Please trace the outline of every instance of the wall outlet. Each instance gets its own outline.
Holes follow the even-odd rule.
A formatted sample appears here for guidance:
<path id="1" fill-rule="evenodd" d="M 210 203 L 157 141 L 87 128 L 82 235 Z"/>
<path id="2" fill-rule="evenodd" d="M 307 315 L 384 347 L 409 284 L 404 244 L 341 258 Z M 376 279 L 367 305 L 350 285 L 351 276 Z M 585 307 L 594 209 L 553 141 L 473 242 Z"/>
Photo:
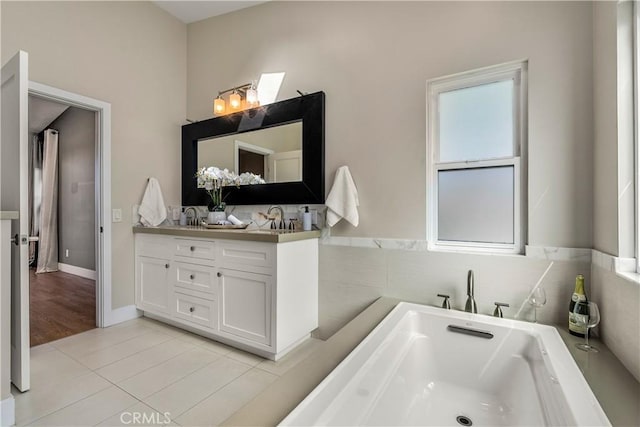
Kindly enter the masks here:
<path id="1" fill-rule="evenodd" d="M 117 223 L 122 221 L 122 210 L 120 209 L 113 209 L 112 212 L 112 222 Z"/>
<path id="2" fill-rule="evenodd" d="M 181 212 L 181 207 L 171 207 L 170 211 L 171 211 L 172 220 L 177 221 L 179 221 Z"/>
<path id="3" fill-rule="evenodd" d="M 65 257 L 68 258 L 69 256 L 69 249 L 65 249 Z"/>

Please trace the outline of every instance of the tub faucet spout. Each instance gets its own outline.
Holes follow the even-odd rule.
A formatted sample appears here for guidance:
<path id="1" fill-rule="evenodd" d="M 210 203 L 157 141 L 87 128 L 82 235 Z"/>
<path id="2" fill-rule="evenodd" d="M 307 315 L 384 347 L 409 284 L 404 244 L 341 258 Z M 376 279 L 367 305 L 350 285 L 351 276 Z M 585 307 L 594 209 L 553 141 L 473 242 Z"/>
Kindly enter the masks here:
<path id="1" fill-rule="evenodd" d="M 465 312 L 477 313 L 477 307 L 476 303 L 474 299 L 474 275 L 473 270 L 469 270 L 467 280 L 467 300 L 465 306 Z"/>

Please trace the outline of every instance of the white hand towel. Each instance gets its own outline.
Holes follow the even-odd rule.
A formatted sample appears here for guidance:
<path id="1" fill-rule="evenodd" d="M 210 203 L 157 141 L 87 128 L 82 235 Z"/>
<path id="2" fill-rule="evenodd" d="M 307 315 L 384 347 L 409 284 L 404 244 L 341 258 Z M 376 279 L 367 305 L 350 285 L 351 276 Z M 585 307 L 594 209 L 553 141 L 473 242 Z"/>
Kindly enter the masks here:
<path id="1" fill-rule="evenodd" d="M 141 215 L 140 221 L 145 226 L 159 226 L 167 217 L 166 208 L 159 182 L 156 178 L 150 177 L 141 204 L 137 212 Z"/>
<path id="2" fill-rule="evenodd" d="M 333 185 L 325 203 L 328 208 L 327 215 L 327 224 L 331 227 L 344 218 L 356 228 L 359 223 L 359 217 L 358 210 L 359 202 L 357 189 L 354 183 L 349 170 L 348 166 L 343 166 L 337 169 Z"/>

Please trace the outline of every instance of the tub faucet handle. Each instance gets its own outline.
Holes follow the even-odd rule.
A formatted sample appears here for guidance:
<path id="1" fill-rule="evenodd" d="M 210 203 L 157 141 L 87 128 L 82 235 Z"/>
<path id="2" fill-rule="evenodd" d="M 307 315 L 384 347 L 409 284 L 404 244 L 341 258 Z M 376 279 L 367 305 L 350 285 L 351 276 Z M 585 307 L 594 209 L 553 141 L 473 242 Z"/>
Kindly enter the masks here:
<path id="1" fill-rule="evenodd" d="M 442 308 L 447 309 L 451 309 L 450 301 L 449 300 L 450 296 L 449 295 L 441 294 L 437 294 L 438 297 L 444 298 L 442 304 Z"/>
<path id="2" fill-rule="evenodd" d="M 503 318 L 503 314 L 502 307 L 509 307 L 509 304 L 505 303 L 498 302 L 494 302 L 495 306 L 496 306 L 494 310 L 493 315 L 495 317 Z"/>

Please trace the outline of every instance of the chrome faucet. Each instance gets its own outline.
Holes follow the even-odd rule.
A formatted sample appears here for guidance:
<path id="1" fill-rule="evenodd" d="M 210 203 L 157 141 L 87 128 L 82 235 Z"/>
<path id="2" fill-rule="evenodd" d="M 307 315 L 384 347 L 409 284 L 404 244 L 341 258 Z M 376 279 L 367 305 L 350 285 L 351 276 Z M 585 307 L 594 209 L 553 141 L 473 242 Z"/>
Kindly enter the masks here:
<path id="1" fill-rule="evenodd" d="M 465 312 L 477 313 L 477 307 L 476 303 L 474 299 L 474 275 L 473 270 L 469 270 L 467 280 L 467 300 L 465 306 Z"/>
<path id="2" fill-rule="evenodd" d="M 282 207 L 278 206 L 272 206 L 268 209 L 267 214 L 272 220 L 271 228 L 274 229 L 285 229 L 284 213 Z M 276 210 L 279 212 L 279 216 L 271 217 L 271 214 L 272 210 Z M 276 224 L 276 220 L 279 219 L 277 227 Z"/>
<path id="3" fill-rule="evenodd" d="M 198 215 L 196 210 L 195 207 L 191 206 L 185 209 L 185 214 L 187 218 L 187 225 L 200 225 L 198 219 Z M 193 215 L 190 219 L 189 215 L 189 211 L 193 212 Z"/>

